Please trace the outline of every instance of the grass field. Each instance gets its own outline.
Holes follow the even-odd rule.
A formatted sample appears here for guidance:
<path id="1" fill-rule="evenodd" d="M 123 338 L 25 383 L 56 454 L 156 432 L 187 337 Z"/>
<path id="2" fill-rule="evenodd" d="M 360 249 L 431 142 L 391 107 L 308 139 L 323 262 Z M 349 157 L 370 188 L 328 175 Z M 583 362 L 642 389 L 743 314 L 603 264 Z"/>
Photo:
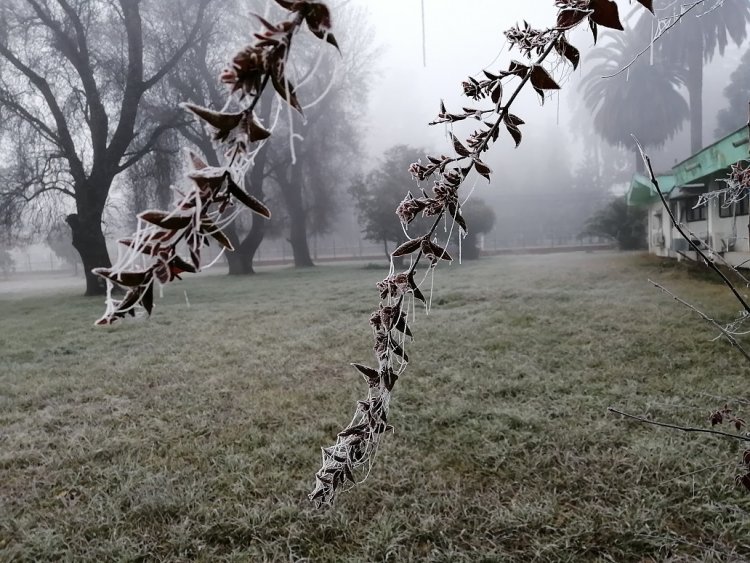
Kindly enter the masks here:
<path id="1" fill-rule="evenodd" d="M 368 312 L 378 303 L 374 284 L 385 272 L 356 265 L 325 266 L 310 271 L 268 270 L 248 280 L 216 276 L 191 279 L 169 288 L 150 321 L 126 323 L 112 330 L 92 327 L 102 304 L 70 292 L 56 296 L 0 298 L 0 561 L 531 561 L 750 560 L 750 496 L 733 485 L 742 448 L 738 443 L 629 423 L 605 412 L 609 405 L 668 421 L 707 426 L 707 414 L 731 397 L 746 397 L 750 373 L 743 361 L 696 316 L 646 283 L 650 277 L 725 320 L 737 309 L 720 287 L 677 267 L 632 254 L 583 254 L 504 257 L 441 268 L 436 277 L 432 313 L 417 315 L 411 365 L 395 388 L 390 421 L 397 431 L 386 438 L 368 480 L 340 497 L 332 510 L 316 512 L 306 499 L 320 460 L 319 450 L 347 423 L 365 384 L 347 362 L 371 362 Z"/>

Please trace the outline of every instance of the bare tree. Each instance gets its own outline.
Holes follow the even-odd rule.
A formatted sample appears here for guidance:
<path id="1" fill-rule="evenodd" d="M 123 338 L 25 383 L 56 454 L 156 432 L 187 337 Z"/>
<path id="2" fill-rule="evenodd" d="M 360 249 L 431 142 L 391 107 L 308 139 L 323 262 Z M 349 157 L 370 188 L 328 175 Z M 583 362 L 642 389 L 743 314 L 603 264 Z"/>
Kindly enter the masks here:
<path id="1" fill-rule="evenodd" d="M 40 198 L 47 193 L 71 211 L 66 220 L 72 231 L 73 244 L 80 254 L 86 275 L 86 295 L 96 295 L 105 292 L 100 279 L 92 273 L 92 268 L 111 266 L 102 229 L 102 217 L 114 179 L 151 151 L 164 131 L 175 126 L 181 116 L 176 110 L 154 123 L 144 121 L 141 110 L 144 98 L 172 70 L 199 35 L 200 23 L 210 0 L 170 0 L 160 3 L 137 0 L 11 0 L 4 2 L 0 14 L 0 107 L 25 135 L 14 164 L 16 181 L 0 188 L 0 206 L 5 212 L 22 210 L 41 202 Z M 173 14 L 167 22 L 157 17 L 142 18 L 150 9 Z"/>
<path id="2" fill-rule="evenodd" d="M 299 89 L 308 101 L 317 102 L 304 109 L 304 117 L 295 113 L 277 115 L 272 96 L 264 96 L 256 110 L 263 123 L 277 122 L 278 133 L 259 149 L 249 173 L 244 179 L 246 191 L 261 201 L 268 199 L 268 194 L 284 203 L 284 213 L 275 213 L 273 221 L 279 224 L 279 216 L 284 216 L 283 227 L 292 246 L 296 267 L 313 266 L 308 240 L 310 234 L 320 234 L 330 231 L 337 208 L 339 186 L 344 185 L 358 154 L 360 146 L 357 113 L 366 99 L 364 83 L 367 72 L 371 73 L 374 56 L 373 36 L 361 11 L 354 8 L 344 8 L 336 12 L 337 41 L 341 44 L 341 57 L 318 46 L 313 38 L 302 36 L 294 40 L 305 46 L 292 54 L 292 65 L 303 70 L 297 78 Z M 216 72 L 224 61 L 215 57 L 219 44 L 226 44 L 228 35 L 242 41 L 248 24 L 242 16 L 244 10 L 236 6 L 227 12 L 241 17 L 223 18 L 221 10 L 203 22 L 204 28 L 200 38 L 186 55 L 186 62 L 179 71 L 170 76 L 170 86 L 183 99 L 219 110 L 225 101 L 216 79 Z M 236 250 L 227 257 L 230 274 L 252 274 L 254 256 L 271 226 L 267 220 L 252 217 L 249 222 L 244 220 L 233 223 L 226 228 L 226 234 Z M 208 163 L 215 166 L 219 160 L 211 137 L 197 124 L 187 124 L 179 128 L 184 137 L 205 155 Z M 316 143 L 295 143 L 294 153 L 289 149 L 289 135 L 316 138 Z M 249 5 L 260 13 L 264 4 L 257 2 Z M 222 0 L 224 4 L 234 6 L 234 0 Z M 269 4 L 268 10 L 279 8 Z"/>

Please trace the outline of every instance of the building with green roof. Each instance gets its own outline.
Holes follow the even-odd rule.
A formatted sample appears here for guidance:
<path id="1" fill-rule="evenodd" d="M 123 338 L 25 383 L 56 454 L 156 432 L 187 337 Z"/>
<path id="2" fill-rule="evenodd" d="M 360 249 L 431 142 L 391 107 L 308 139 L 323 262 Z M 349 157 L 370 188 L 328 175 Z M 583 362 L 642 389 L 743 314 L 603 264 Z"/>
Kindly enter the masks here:
<path id="1" fill-rule="evenodd" d="M 724 181 L 729 174 L 731 165 L 748 160 L 748 126 L 742 128 L 710 145 L 667 171 L 656 176 L 660 188 L 677 220 L 686 228 L 693 240 L 714 252 L 722 255 L 727 262 L 736 265 L 744 264 L 750 257 L 749 196 L 728 204 L 721 192 L 710 198 L 700 197 L 712 192 L 717 192 L 726 187 Z M 626 198 L 629 205 L 648 208 L 648 237 L 649 251 L 657 256 L 696 259 L 696 254 L 673 226 L 653 184 L 647 176 L 638 173 L 633 176 Z"/>

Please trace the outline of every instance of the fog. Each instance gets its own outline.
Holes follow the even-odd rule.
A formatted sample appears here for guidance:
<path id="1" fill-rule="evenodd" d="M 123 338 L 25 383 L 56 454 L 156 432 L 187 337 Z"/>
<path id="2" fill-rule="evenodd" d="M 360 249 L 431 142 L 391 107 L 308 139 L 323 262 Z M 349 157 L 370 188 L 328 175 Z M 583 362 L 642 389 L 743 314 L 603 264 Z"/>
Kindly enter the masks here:
<path id="1" fill-rule="evenodd" d="M 509 53 L 503 31 L 522 20 L 536 27 L 553 26 L 556 12 L 550 0 L 528 0 L 521 2 L 472 1 L 459 4 L 446 0 L 369 1 L 351 0 L 333 3 L 334 29 L 337 14 L 350 9 L 361 15 L 373 37 L 373 54 L 365 61 L 366 69 L 353 110 L 360 149 L 352 174 L 332 179 L 338 208 L 331 227 L 309 235 L 312 258 L 352 256 L 380 256 L 380 243 L 366 240 L 348 190 L 353 178 L 362 177 L 381 166 L 383 154 L 393 145 L 405 145 L 434 154 L 450 153 L 449 130 L 466 137 L 478 123 L 469 119 L 451 129 L 443 125 L 428 125 L 436 116 L 442 99 L 450 111 L 477 104 L 463 96 L 461 84 L 469 75 L 479 76 L 482 70 L 496 71 L 506 68 L 511 59 L 522 59 L 518 52 Z M 596 134 L 590 111 L 583 108 L 581 83 L 592 67 L 588 57 L 595 44 L 588 29 L 577 29 L 569 39 L 581 52 L 581 64 L 575 72 L 562 65 L 551 70 L 562 89 L 549 96 L 543 106 L 532 90 L 522 92 L 512 111 L 524 120 L 522 144 L 514 149 L 511 139 L 502 137 L 484 158 L 494 172 L 491 184 L 483 179 L 466 183 L 461 198 L 481 199 L 491 205 L 496 218 L 494 226 L 480 241 L 486 251 L 517 247 L 583 244 L 580 236 L 589 217 L 626 189 L 634 168 L 631 150 L 609 146 Z M 703 144 L 714 140 L 718 111 L 727 106 L 723 91 L 748 42 L 737 47 L 731 40 L 723 56 L 717 53 L 704 67 L 703 108 Z M 12 249 L 16 270 L 41 271 L 66 267 L 59 256 L 52 253 L 38 237 Z M 662 146 L 649 149 L 656 167 L 664 170 L 691 154 L 689 123 L 686 119 L 675 136 Z M 291 261 L 292 251 L 282 230 L 265 238 L 256 258 Z M 643 12 L 639 6 L 623 4 L 622 21 L 632 27 Z M 403 192 L 417 189 L 405 170 Z M 127 227 L 111 227 L 110 238 L 124 233 Z M 607 44 L 607 31 L 603 31 L 598 42 Z"/>

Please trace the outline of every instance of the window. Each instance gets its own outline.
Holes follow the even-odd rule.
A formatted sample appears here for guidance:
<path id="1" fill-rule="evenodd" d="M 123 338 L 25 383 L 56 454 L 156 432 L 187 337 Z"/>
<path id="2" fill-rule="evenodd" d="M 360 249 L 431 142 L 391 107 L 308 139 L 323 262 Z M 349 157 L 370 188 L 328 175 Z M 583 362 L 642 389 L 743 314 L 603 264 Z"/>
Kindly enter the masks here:
<path id="1" fill-rule="evenodd" d="M 750 201 L 747 196 L 742 198 L 739 202 L 727 205 L 726 200 L 726 194 L 722 194 L 720 199 L 719 216 L 723 218 L 731 217 L 736 215 L 737 216 L 748 215 L 750 210 Z"/>
<path id="2" fill-rule="evenodd" d="M 684 200 L 684 203 L 686 211 L 686 222 L 692 222 L 705 220 L 707 216 L 706 204 L 702 204 L 696 208 L 700 197 L 696 196 Z"/>
<path id="3" fill-rule="evenodd" d="M 734 210 L 735 204 L 727 204 L 727 198 L 725 193 L 722 193 L 719 200 L 719 216 L 722 218 L 732 217 L 734 215 L 735 209 Z"/>

